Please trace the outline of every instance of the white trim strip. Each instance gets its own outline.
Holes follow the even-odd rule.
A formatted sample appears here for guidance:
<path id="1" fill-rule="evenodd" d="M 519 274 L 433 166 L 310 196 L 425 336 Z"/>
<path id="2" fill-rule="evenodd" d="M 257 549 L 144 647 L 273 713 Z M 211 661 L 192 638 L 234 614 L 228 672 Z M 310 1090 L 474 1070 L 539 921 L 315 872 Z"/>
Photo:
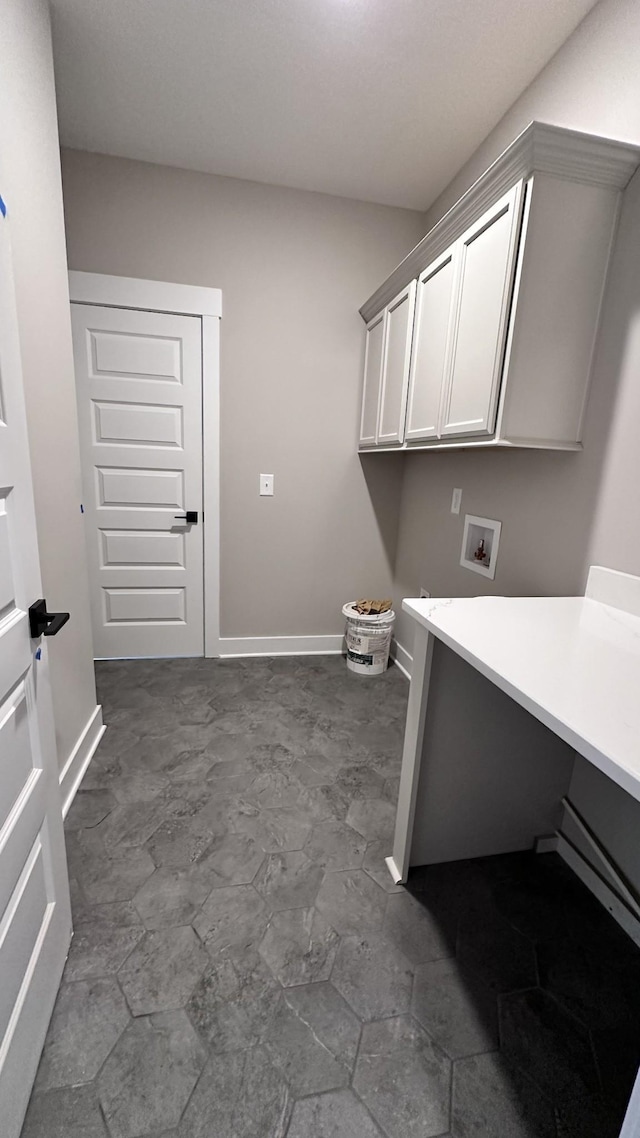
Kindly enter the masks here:
<path id="1" fill-rule="evenodd" d="M 202 321 L 202 398 L 203 420 L 203 504 L 204 508 L 203 549 L 204 645 L 204 656 L 210 658 L 219 656 L 220 615 L 220 319 L 203 314 Z"/>
<path id="2" fill-rule="evenodd" d="M 411 680 L 411 675 L 413 663 L 413 656 L 393 638 L 390 653 L 391 657 L 396 665 L 407 679 Z"/>
<path id="3" fill-rule="evenodd" d="M 249 656 L 330 654 L 338 654 L 344 652 L 344 635 L 331 635 L 223 638 L 219 638 L 219 655 L 223 658 Z M 407 679 L 411 678 L 413 658 L 409 652 L 396 641 L 392 640 L 390 655 L 396 665 Z M 207 656 L 215 654 L 207 652 Z"/>
<path id="4" fill-rule="evenodd" d="M 384 859 L 394 884 L 398 884 L 402 882 L 402 877 L 392 856 L 388 856 Z"/>
<path id="5" fill-rule="evenodd" d="M 413 676 L 409 691 L 398 801 L 392 857 L 398 877 L 397 881 L 406 882 L 409 870 L 423 745 L 433 651 L 434 637 L 421 624 L 415 629 Z"/>
<path id="6" fill-rule="evenodd" d="M 633 1090 L 629 1101 L 622 1128 L 620 1132 L 619 1138 L 639 1138 L 640 1134 L 640 1071 L 636 1077 Z"/>
<path id="7" fill-rule="evenodd" d="M 88 768 L 106 727 L 103 723 L 101 705 L 97 705 L 76 743 L 59 775 L 63 820 L 67 814 L 82 780 Z"/>
<path id="8" fill-rule="evenodd" d="M 222 317 L 222 294 L 221 289 L 124 277 L 120 277 L 70 270 L 69 274 L 70 302 L 130 308 L 190 315 Z"/>
<path id="9" fill-rule="evenodd" d="M 601 867 L 605 877 L 609 878 L 608 884 L 618 893 L 621 899 L 640 922 L 640 905 L 638 899 L 633 893 L 628 886 L 611 857 L 569 799 L 565 796 L 562 800 L 562 806 L 572 820 L 583 840 L 588 848 L 589 854 L 593 859 L 593 868 L 598 873 L 598 862 Z M 585 854 L 579 851 L 584 858 L 588 860 Z"/>
<path id="10" fill-rule="evenodd" d="M 221 658 L 255 656 L 342 654 L 345 636 L 341 635 L 291 636 L 262 637 L 219 638 L 220 654 Z"/>
<path id="11" fill-rule="evenodd" d="M 562 834 L 558 834 L 558 853 L 580 879 L 601 903 L 636 944 L 640 947 L 640 922 L 613 890 L 599 875 L 582 855 Z"/>

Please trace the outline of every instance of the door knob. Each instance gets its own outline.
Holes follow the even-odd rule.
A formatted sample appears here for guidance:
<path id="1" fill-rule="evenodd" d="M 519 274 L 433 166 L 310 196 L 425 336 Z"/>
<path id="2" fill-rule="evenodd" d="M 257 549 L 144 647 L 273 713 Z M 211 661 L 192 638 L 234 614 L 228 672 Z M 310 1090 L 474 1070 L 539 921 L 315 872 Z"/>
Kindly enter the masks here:
<path id="1" fill-rule="evenodd" d="M 48 612 L 45 599 L 41 599 L 30 606 L 28 611 L 31 638 L 35 639 L 41 636 L 55 636 L 69 619 L 70 613 L 52 613 Z"/>
<path id="2" fill-rule="evenodd" d="M 198 511 L 186 511 L 186 513 L 182 515 L 176 515 L 174 520 L 182 521 L 189 525 L 198 524 Z"/>

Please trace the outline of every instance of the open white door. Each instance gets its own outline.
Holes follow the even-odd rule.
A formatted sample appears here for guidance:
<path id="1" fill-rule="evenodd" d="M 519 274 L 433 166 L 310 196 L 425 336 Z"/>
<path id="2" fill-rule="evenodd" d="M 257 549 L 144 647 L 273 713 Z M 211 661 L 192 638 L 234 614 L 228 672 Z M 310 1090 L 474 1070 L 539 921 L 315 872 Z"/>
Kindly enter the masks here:
<path id="1" fill-rule="evenodd" d="M 204 652 L 203 581 L 202 321 L 197 317 L 79 303 L 71 304 L 95 654 L 97 658 L 202 656 Z M 190 524 L 187 511 L 194 513 Z"/>
<path id="2" fill-rule="evenodd" d="M 42 597 L 10 249 L 8 220 L 0 214 L 0 1128 L 3 1138 L 18 1138 L 71 938 L 71 917 L 45 641 L 30 640 L 28 607 Z"/>

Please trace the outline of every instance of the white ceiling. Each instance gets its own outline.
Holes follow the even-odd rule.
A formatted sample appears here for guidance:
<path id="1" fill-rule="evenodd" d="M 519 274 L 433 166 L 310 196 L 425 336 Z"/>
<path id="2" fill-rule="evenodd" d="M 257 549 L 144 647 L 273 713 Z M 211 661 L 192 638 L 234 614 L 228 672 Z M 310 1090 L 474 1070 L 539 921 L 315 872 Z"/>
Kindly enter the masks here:
<path id="1" fill-rule="evenodd" d="M 595 0 L 53 0 L 54 45 L 62 142 L 68 146 L 192 169 L 425 210 L 517 97 L 595 4 Z"/>

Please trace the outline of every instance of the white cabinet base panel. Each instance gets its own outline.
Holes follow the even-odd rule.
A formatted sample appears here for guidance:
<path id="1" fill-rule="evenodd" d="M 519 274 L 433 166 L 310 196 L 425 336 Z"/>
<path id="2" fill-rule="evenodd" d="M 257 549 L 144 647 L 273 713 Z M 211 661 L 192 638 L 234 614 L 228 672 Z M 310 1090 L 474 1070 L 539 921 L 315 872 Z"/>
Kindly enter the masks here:
<path id="1" fill-rule="evenodd" d="M 409 863 L 421 865 L 531 849 L 537 836 L 557 830 L 561 819 L 561 798 L 567 793 L 574 763 L 574 750 L 443 644 L 435 641 L 427 713 L 424 731 L 421 768 L 416 799 L 416 816 Z"/>

